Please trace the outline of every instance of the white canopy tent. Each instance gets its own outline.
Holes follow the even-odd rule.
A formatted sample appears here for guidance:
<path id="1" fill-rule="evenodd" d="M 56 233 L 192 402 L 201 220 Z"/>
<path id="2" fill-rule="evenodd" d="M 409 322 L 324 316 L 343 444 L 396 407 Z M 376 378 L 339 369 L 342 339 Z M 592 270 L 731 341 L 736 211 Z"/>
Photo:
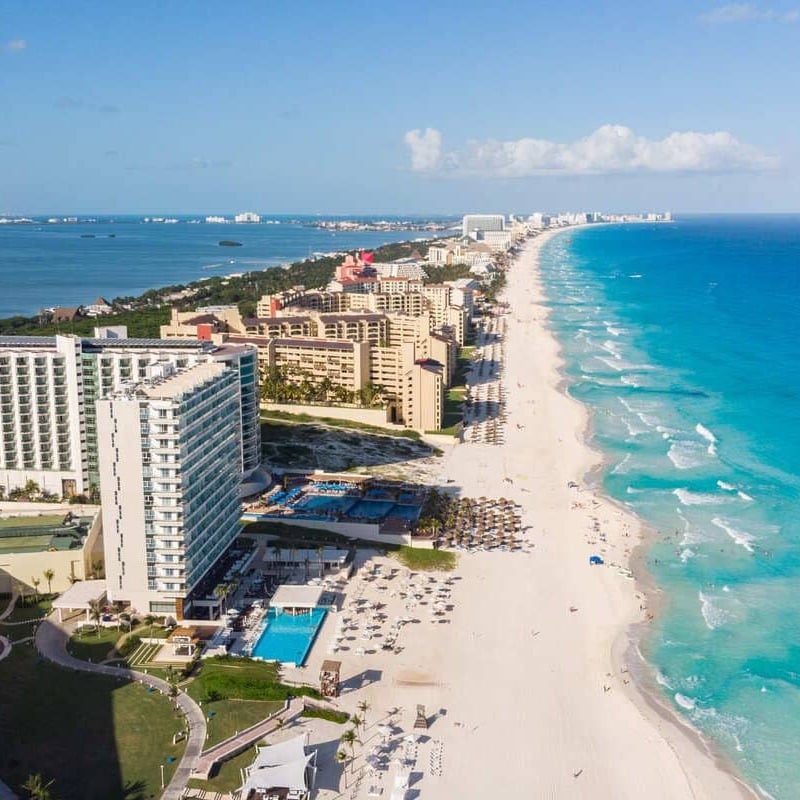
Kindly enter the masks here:
<path id="1" fill-rule="evenodd" d="M 304 742 L 306 736 L 300 735 L 284 742 L 260 748 L 253 764 L 244 771 L 243 784 L 240 791 L 242 798 L 267 796 L 272 790 L 288 790 L 290 797 L 306 798 L 313 787 L 316 770 L 316 751 L 306 754 Z"/>
<path id="2" fill-rule="evenodd" d="M 95 601 L 102 606 L 105 602 L 107 586 L 105 580 L 90 580 L 88 581 L 78 581 L 53 601 L 52 607 L 57 609 L 59 622 L 63 622 L 63 611 L 85 610 L 86 620 L 90 620 L 91 603 Z"/>
<path id="3" fill-rule="evenodd" d="M 258 753 L 255 760 L 251 766 L 253 768 L 272 767 L 301 759 L 305 757 L 305 735 L 299 735 L 291 739 L 276 744 L 258 748 Z"/>

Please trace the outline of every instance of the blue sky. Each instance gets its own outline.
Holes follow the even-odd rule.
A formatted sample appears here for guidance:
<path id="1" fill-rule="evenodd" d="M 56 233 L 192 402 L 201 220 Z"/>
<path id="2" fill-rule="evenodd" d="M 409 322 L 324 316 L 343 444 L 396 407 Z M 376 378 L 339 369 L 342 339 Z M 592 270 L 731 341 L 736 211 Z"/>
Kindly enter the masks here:
<path id="1" fill-rule="evenodd" d="M 227 212 L 251 208 L 262 212 L 385 213 L 590 209 L 704 211 L 800 211 L 800 108 L 795 99 L 800 80 L 800 3 L 629 2 L 563 3 L 410 2 L 187 2 L 119 4 L 74 1 L 5 4 L 0 30 L 0 213 Z"/>

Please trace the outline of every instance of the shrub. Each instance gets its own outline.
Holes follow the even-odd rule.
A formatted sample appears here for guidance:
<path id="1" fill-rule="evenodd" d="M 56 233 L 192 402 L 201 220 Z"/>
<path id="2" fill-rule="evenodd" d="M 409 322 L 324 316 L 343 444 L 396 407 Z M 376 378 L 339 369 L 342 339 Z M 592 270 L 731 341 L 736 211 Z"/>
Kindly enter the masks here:
<path id="1" fill-rule="evenodd" d="M 119 654 L 126 658 L 134 652 L 141 644 L 141 639 L 138 635 L 133 635 L 128 637 L 118 649 Z"/>
<path id="2" fill-rule="evenodd" d="M 302 716 L 321 719 L 335 723 L 344 724 L 349 720 L 350 716 L 345 712 L 316 708 L 306 706 L 302 712 Z"/>

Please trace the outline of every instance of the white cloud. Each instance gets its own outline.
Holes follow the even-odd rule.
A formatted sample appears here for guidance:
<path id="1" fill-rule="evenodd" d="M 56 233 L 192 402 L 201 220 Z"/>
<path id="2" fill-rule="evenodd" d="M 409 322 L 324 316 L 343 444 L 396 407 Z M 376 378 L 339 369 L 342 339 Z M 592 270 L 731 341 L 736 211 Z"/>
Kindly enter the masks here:
<path id="1" fill-rule="evenodd" d="M 792 23 L 800 21 L 800 14 L 797 10 L 779 11 L 767 8 L 763 8 L 751 3 L 731 3 L 714 8 L 700 15 L 699 19 L 704 22 L 714 24 L 722 24 L 757 21 Z"/>
<path id="2" fill-rule="evenodd" d="M 410 150 L 412 171 L 450 175 L 469 175 L 499 177 L 520 177 L 551 174 L 590 174 L 648 172 L 728 172 L 764 170 L 777 166 L 777 159 L 763 153 L 754 147 L 739 141 L 727 132 L 706 133 L 690 132 L 674 132 L 660 140 L 649 140 L 636 134 L 629 128 L 617 125 L 604 125 L 586 137 L 571 143 L 558 143 L 542 139 L 526 138 L 511 141 L 471 140 L 460 150 L 442 151 L 442 136 L 436 129 L 416 130 L 406 133 L 404 139 Z"/>
<path id="3" fill-rule="evenodd" d="M 27 41 L 23 39 L 13 39 L 8 41 L 3 45 L 3 49 L 9 52 L 21 52 L 27 48 Z"/>
<path id="4" fill-rule="evenodd" d="M 404 141 L 410 150 L 412 163 L 412 170 L 420 172 L 428 172 L 436 170 L 439 165 L 441 154 L 441 134 L 437 129 L 426 128 L 424 132 L 417 129 L 407 132 L 404 137 Z"/>

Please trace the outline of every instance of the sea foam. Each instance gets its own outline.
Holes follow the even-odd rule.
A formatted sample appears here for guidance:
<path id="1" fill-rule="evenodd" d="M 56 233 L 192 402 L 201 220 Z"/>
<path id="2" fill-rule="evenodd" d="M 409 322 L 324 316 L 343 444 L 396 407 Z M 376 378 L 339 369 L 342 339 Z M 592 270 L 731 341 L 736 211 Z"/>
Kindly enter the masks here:
<path id="1" fill-rule="evenodd" d="M 714 494 L 693 492 L 684 488 L 673 489 L 673 494 L 677 497 L 680 503 L 685 506 L 712 505 L 719 505 L 727 502 L 728 498 Z"/>
<path id="2" fill-rule="evenodd" d="M 701 604 L 701 613 L 705 622 L 709 630 L 714 630 L 725 624 L 729 617 L 728 613 L 723 609 L 715 605 L 714 598 L 700 591 L 698 594 Z"/>
<path id="3" fill-rule="evenodd" d="M 709 443 L 707 449 L 709 455 L 716 455 L 716 448 L 717 438 L 710 430 L 700 423 L 697 423 L 695 427 L 696 432 L 701 436 Z"/>
<path id="4" fill-rule="evenodd" d="M 706 463 L 706 453 L 705 448 L 695 442 L 689 441 L 673 441 L 667 454 L 668 457 L 675 467 L 682 470 L 691 469 L 699 467 Z"/>
<path id="5" fill-rule="evenodd" d="M 718 517 L 714 517 L 711 521 L 715 526 L 726 532 L 735 543 L 741 546 L 751 553 L 754 551 L 752 544 L 757 539 L 751 534 L 740 530 L 736 528 L 728 521 Z"/>

